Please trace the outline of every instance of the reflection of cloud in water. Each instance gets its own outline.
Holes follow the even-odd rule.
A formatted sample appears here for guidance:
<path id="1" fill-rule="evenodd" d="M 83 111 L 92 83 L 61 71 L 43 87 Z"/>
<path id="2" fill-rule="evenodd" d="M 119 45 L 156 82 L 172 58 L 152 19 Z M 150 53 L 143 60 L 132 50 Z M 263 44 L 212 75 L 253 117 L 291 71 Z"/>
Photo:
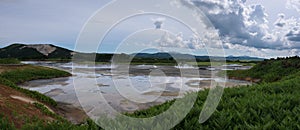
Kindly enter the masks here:
<path id="1" fill-rule="evenodd" d="M 36 87 L 42 87 L 46 85 L 56 85 L 58 84 L 62 86 L 66 86 L 69 85 L 68 80 L 69 82 L 69 78 L 53 78 L 55 79 L 40 80 L 35 80 L 23 83 L 21 86 L 25 86 Z"/>
<path id="2" fill-rule="evenodd" d="M 208 78 L 198 78 L 184 77 L 176 76 L 177 73 L 173 73 L 171 72 L 179 68 L 172 67 L 158 66 L 157 68 L 161 69 L 165 69 L 170 74 L 166 76 L 153 76 L 153 74 L 150 78 L 147 74 L 149 68 L 153 68 L 153 66 L 144 65 L 134 66 L 131 67 L 132 71 L 128 78 L 132 84 L 122 83 L 126 81 L 126 76 L 120 74 L 115 76 L 116 77 L 113 83 L 112 76 L 109 66 L 105 65 L 97 65 L 96 67 L 86 66 L 78 66 L 78 67 L 72 77 L 68 78 L 62 78 L 46 80 L 39 80 L 28 82 L 20 86 L 30 88 L 30 90 L 38 91 L 44 93 L 53 98 L 57 101 L 69 103 L 79 107 L 80 105 L 76 96 L 75 89 L 73 83 L 73 79 L 75 79 L 82 82 L 82 86 L 76 86 L 77 93 L 79 93 L 82 99 L 86 100 L 85 108 L 88 107 L 92 112 L 99 110 L 92 107 L 87 104 L 90 102 L 99 101 L 92 95 L 97 95 L 102 94 L 109 103 L 116 109 L 120 111 L 134 111 L 140 109 L 144 109 L 151 106 L 159 104 L 166 101 L 181 97 L 187 92 L 199 91 L 203 86 L 207 86 L 212 79 Z M 125 98 L 119 94 L 114 85 L 114 82 L 119 82 L 124 85 L 124 93 L 128 93 L 126 91 L 128 87 L 134 87 L 140 92 L 139 94 L 141 97 L 150 99 L 160 94 L 159 98 L 152 102 L 142 104 L 133 102 L 124 102 Z M 55 66 L 65 70 L 66 67 L 70 67 L 70 63 L 66 63 L 50 64 L 48 63 L 44 66 Z M 94 84 L 94 86 L 84 86 L 84 85 L 95 79 L 97 80 L 97 84 Z M 205 70 L 199 70 L 201 74 L 205 74 L 204 77 L 209 77 L 210 72 L 206 72 Z M 219 79 L 213 79 L 217 82 L 226 82 Z M 235 84 L 239 84 L 238 82 L 232 81 Z M 145 70 L 147 71 L 139 71 L 139 69 Z M 142 99 L 136 99 L 136 101 L 143 100 Z M 67 70 L 71 72 L 68 68 Z"/>
<path id="3" fill-rule="evenodd" d="M 197 88 L 209 88 L 216 87 L 217 84 L 216 81 L 212 80 L 190 80 L 184 84 L 188 85 L 186 86 Z"/>
<path id="4" fill-rule="evenodd" d="M 54 89 L 46 93 L 44 93 L 46 96 L 53 97 L 63 94 L 65 94 L 65 93 L 62 89 L 56 88 L 58 89 Z"/>

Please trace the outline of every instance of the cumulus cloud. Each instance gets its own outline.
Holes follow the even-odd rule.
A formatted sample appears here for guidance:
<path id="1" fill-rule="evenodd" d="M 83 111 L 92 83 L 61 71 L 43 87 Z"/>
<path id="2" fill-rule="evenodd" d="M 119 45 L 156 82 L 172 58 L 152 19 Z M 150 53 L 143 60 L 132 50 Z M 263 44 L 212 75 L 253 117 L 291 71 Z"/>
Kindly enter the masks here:
<path id="1" fill-rule="evenodd" d="M 290 49 L 299 49 L 300 47 L 300 21 L 299 17 L 298 19 L 293 17 L 291 18 L 284 18 L 286 17 L 282 14 L 277 15 L 279 16 L 278 21 L 277 19 L 275 23 L 274 24 L 278 27 L 273 31 L 277 33 L 273 35 L 275 35 L 280 38 L 281 38 L 280 41 L 282 41 L 283 45 L 283 48 Z"/>
<path id="2" fill-rule="evenodd" d="M 266 52 L 266 49 L 259 49 L 254 47 L 250 47 L 237 44 L 227 43 L 225 43 L 224 46 L 224 48 L 232 50 L 243 50 L 244 55 L 246 54 L 250 54 L 254 56 L 265 57 L 266 57 L 266 54 L 263 52 Z"/>
<path id="3" fill-rule="evenodd" d="M 162 47 L 171 47 L 195 49 L 201 49 L 205 48 L 204 44 L 210 46 L 223 44 L 225 49 L 232 50 L 241 50 L 247 54 L 250 54 L 256 56 L 265 57 L 277 54 L 286 54 L 288 55 L 299 54 L 300 44 L 300 19 L 296 18 L 286 18 L 285 14 L 282 13 L 278 14 L 278 19 L 274 23 L 274 27 L 269 27 L 268 15 L 265 10 L 264 6 L 256 4 L 248 5 L 246 4 L 246 0 L 179 0 L 171 4 L 178 6 L 188 6 L 186 7 L 194 6 L 198 7 L 208 18 L 215 28 L 208 28 L 205 33 L 200 36 L 195 35 L 193 36 L 184 37 L 184 34 L 180 33 L 173 35 L 167 32 L 159 39 L 154 42 Z M 153 19 L 156 29 L 160 29 L 165 20 L 166 19 L 159 18 Z"/>
<path id="4" fill-rule="evenodd" d="M 269 42 L 271 38 L 268 31 L 269 27 L 268 26 L 267 15 L 263 6 L 261 5 L 252 5 L 248 6 L 245 4 L 245 0 L 217 0 L 219 1 L 211 0 L 194 0 L 194 4 L 202 10 L 206 15 L 215 27 L 220 33 L 220 37 L 228 42 L 235 44 L 241 44 L 247 46 L 251 46 L 259 48 L 268 48 L 278 46 L 277 43 L 273 43 Z"/>
<path id="5" fill-rule="evenodd" d="M 299 50 L 295 49 L 293 49 L 290 51 L 290 55 L 299 55 Z"/>
<path id="6" fill-rule="evenodd" d="M 298 0 L 287 0 L 286 8 L 287 7 L 289 9 L 294 9 L 299 12 L 300 12 L 300 1 Z"/>
<path id="7" fill-rule="evenodd" d="M 273 24 L 277 27 L 274 29 L 269 27 L 268 15 L 262 5 L 247 5 L 245 0 L 187 0 L 202 10 L 214 26 L 218 33 L 217 33 L 223 42 L 224 43 L 228 43 L 239 46 L 240 45 L 244 47 L 257 48 L 258 50 L 265 49 L 278 49 L 276 50 L 287 49 L 300 48 L 300 45 L 296 44 L 300 41 L 300 30 L 299 26 L 300 20 L 294 18 L 286 19 L 284 14 L 278 14 L 278 20 Z M 293 4 L 293 8 L 299 7 L 300 0 L 289 0 L 290 4 Z"/>
<path id="8" fill-rule="evenodd" d="M 155 43 L 156 43 L 161 47 L 171 47 L 178 48 L 195 49 L 202 49 L 204 48 L 204 44 L 198 39 L 200 38 L 195 35 L 189 37 L 191 38 L 184 38 L 183 33 L 181 33 L 181 32 L 176 35 L 175 36 L 169 33 L 170 32 L 165 32 L 164 35 L 162 35 L 160 39 L 155 40 L 154 44 Z"/>
<path id="9" fill-rule="evenodd" d="M 281 13 L 279 14 L 278 15 L 279 18 L 276 20 L 275 25 L 275 26 L 280 27 L 286 26 L 284 25 L 286 24 L 285 21 L 284 17 L 285 19 L 285 14 Z"/>

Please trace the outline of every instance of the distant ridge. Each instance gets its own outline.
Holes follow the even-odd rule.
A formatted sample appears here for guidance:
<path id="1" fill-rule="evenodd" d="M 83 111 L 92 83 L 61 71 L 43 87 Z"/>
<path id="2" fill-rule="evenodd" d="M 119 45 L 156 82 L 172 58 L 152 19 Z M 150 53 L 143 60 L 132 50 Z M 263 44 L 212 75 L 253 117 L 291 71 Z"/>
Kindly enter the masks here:
<path id="1" fill-rule="evenodd" d="M 24 44 L 13 44 L 3 48 L 0 48 L 0 58 L 16 58 L 22 60 L 49 60 L 47 59 L 54 60 L 71 60 L 74 53 L 75 54 L 79 54 L 82 60 L 87 59 L 84 57 L 90 57 L 88 56 L 96 54 L 94 53 L 84 53 L 74 52 L 70 50 L 50 44 L 32 44 L 28 45 Z M 198 61 L 210 61 L 210 59 L 218 60 L 223 59 L 225 59 L 222 57 L 217 57 L 211 56 L 213 57 L 205 56 L 196 56 L 189 54 L 173 53 L 175 52 L 167 53 L 163 52 L 160 52 L 156 53 L 137 53 L 128 55 L 126 54 L 97 54 L 96 59 L 96 61 L 101 62 L 107 62 L 111 61 L 112 57 L 115 55 L 120 55 L 125 56 L 124 58 L 134 57 L 136 59 L 140 59 L 141 61 L 144 59 L 153 59 L 168 60 L 172 60 L 175 58 L 177 59 L 192 60 L 196 59 Z M 232 61 L 262 61 L 265 59 L 261 58 L 245 56 L 228 56 L 225 60 Z"/>
<path id="2" fill-rule="evenodd" d="M 131 54 L 131 55 L 136 57 L 137 58 L 148 58 L 165 59 L 170 59 L 174 57 L 178 58 L 179 59 L 183 59 L 188 60 L 195 59 L 199 61 L 207 61 L 211 59 L 218 60 L 224 59 L 225 58 L 224 57 L 208 56 L 196 56 L 188 54 L 174 53 L 165 53 L 159 52 L 161 53 L 151 53 L 153 54 L 145 53 L 139 53 Z M 233 61 L 262 61 L 266 59 L 262 58 L 246 56 L 227 56 L 229 57 L 225 57 L 226 59 L 226 60 Z"/>

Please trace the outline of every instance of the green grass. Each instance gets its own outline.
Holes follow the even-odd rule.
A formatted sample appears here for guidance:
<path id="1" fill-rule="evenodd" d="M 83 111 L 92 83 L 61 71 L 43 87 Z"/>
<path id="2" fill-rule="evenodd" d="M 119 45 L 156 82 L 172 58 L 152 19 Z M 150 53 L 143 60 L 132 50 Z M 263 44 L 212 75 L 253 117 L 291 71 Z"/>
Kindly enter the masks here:
<path id="1" fill-rule="evenodd" d="M 4 78 L 12 82 L 17 84 L 32 80 L 41 79 L 47 79 L 54 78 L 71 76 L 71 74 L 67 72 L 55 69 L 44 67 L 34 66 L 28 65 L 22 68 L 8 71 L 7 71 L 0 74 L 0 77 Z"/>
<path id="2" fill-rule="evenodd" d="M 41 110 L 44 114 L 52 117 L 58 120 L 58 121 L 67 122 L 67 120 L 60 116 L 55 113 L 51 112 L 46 106 L 40 103 L 36 102 L 34 103 L 33 103 L 35 107 Z"/>
<path id="3" fill-rule="evenodd" d="M 1 114 L 0 117 L 0 130 L 16 130 L 16 129 L 13 123 L 8 120 L 8 119 L 3 116 L 3 114 Z"/>
<path id="4" fill-rule="evenodd" d="M 69 122 L 56 121 L 50 122 L 45 122 L 38 119 L 37 118 L 37 122 L 32 122 L 25 125 L 20 128 L 22 130 L 96 130 L 100 129 L 93 121 L 89 120 L 86 121 L 86 123 L 78 125 L 75 125 Z M 0 130 L 17 130 L 17 129 L 11 121 L 10 123 L 8 119 L 3 117 L 4 116 L 0 116 Z"/>
<path id="5" fill-rule="evenodd" d="M 262 82 L 272 82 L 276 81 L 281 80 L 281 79 L 299 72 L 300 70 L 300 58 L 298 57 L 291 57 L 289 58 L 280 58 L 276 59 L 266 60 L 253 67 L 252 69 L 248 70 L 228 71 L 227 72 L 228 76 L 230 77 L 234 77 L 245 78 L 249 77 L 257 79 L 261 79 Z"/>
<path id="6" fill-rule="evenodd" d="M 64 122 L 56 121 L 44 124 L 46 123 L 43 122 L 39 122 L 28 124 L 22 127 L 22 130 L 96 130 L 100 129 L 93 121 L 89 120 L 87 120 L 86 123 L 78 125 L 75 125 L 69 122 Z"/>
<path id="7" fill-rule="evenodd" d="M 52 99 L 51 98 L 39 93 L 40 92 L 33 91 L 29 91 L 31 90 L 21 88 L 16 85 L 16 84 L 21 83 L 32 80 L 39 79 L 46 79 L 59 77 L 66 76 L 70 76 L 71 74 L 67 72 L 62 71 L 50 68 L 33 66 L 28 65 L 20 68 L 8 71 L 6 71 L 0 74 L 0 84 L 2 84 L 12 88 L 21 92 L 32 98 L 37 99 L 37 100 L 50 105 L 55 106 L 58 104 Z"/>
<path id="8" fill-rule="evenodd" d="M 40 93 L 35 91 L 31 91 L 27 89 L 24 89 L 19 87 L 14 83 L 4 78 L 1 78 L 0 76 L 0 84 L 3 84 L 4 85 L 12 88 L 23 93 L 32 98 L 37 99 L 37 100 L 42 102 L 53 106 L 57 106 L 56 100 L 55 102 L 52 98 L 51 98 L 44 95 Z"/>
<path id="9" fill-rule="evenodd" d="M 5 59 L 0 59 L 0 64 L 20 64 L 20 61 L 17 59 L 11 58 L 7 58 Z"/>
<path id="10" fill-rule="evenodd" d="M 45 114 L 50 116 L 54 116 L 56 114 L 52 112 L 50 111 L 49 111 L 47 107 L 40 103 L 34 102 L 36 103 L 33 103 L 35 107 L 39 109 Z"/>

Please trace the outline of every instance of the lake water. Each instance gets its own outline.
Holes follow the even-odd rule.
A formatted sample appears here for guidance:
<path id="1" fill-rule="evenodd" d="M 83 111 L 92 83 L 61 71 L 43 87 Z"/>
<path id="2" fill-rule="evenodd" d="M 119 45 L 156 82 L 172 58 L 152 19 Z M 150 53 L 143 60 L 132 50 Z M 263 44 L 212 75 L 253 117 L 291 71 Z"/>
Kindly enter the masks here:
<path id="1" fill-rule="evenodd" d="M 221 78 L 211 78 L 211 74 L 214 74 L 218 72 L 206 70 L 199 70 L 196 68 L 189 66 L 185 67 L 185 66 L 180 67 L 176 66 L 162 66 L 138 65 L 130 66 L 128 74 L 129 75 L 117 74 L 111 72 L 119 66 L 101 65 L 88 65 L 68 63 L 40 62 L 24 62 L 22 63 L 51 67 L 60 69 L 73 73 L 72 77 L 59 78 L 44 80 L 36 80 L 24 83 L 21 87 L 42 93 L 54 99 L 58 102 L 61 102 L 71 104 L 79 108 L 83 107 L 88 112 L 92 112 L 96 110 L 94 103 L 98 103 L 100 104 L 106 102 L 115 110 L 119 112 L 132 112 L 138 110 L 149 108 L 151 106 L 159 104 L 174 99 L 183 97 L 188 92 L 200 91 L 205 88 L 209 88 L 211 84 L 226 83 L 226 87 L 230 87 L 238 85 L 246 85 L 251 84 L 244 81 L 230 80 L 225 80 Z M 182 75 L 182 70 L 188 74 L 190 69 L 194 70 L 196 69 L 199 71 L 199 77 L 189 76 L 189 74 Z M 105 101 L 99 99 L 97 95 L 101 94 L 104 97 Z M 104 111 L 111 111 L 109 110 L 101 110 Z M 77 99 L 79 98 L 81 102 Z"/>

